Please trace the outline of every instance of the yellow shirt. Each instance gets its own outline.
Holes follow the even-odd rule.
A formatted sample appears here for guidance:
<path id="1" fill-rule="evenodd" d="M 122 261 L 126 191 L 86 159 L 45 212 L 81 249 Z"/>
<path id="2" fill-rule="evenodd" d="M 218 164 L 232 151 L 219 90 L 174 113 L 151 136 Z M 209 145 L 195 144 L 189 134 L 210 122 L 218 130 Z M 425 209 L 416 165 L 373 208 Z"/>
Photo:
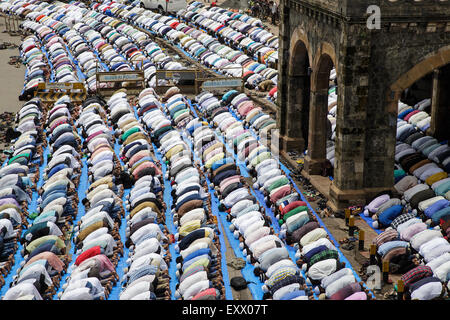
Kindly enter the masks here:
<path id="1" fill-rule="evenodd" d="M 248 122 L 261 111 L 261 108 L 257 107 L 252 110 L 247 114 L 246 119 L 245 121 Z"/>
<path id="2" fill-rule="evenodd" d="M 184 145 L 180 144 L 179 144 L 177 145 L 176 145 L 167 151 L 166 155 L 166 159 L 170 161 L 171 157 L 176 154 L 184 150 Z"/>
<path id="3" fill-rule="evenodd" d="M 223 159 L 225 156 L 224 152 L 220 153 L 214 156 L 205 163 L 205 167 L 208 169 L 212 167 L 212 164 L 219 160 Z"/>
<path id="4" fill-rule="evenodd" d="M 48 235 L 36 239 L 31 242 L 26 248 L 26 250 L 30 253 L 40 245 L 45 242 L 49 240 L 56 240 L 56 242 L 55 243 L 58 248 L 65 248 L 66 246 L 63 240 L 57 236 L 55 235 Z"/>
<path id="5" fill-rule="evenodd" d="M 205 158 L 205 156 L 214 150 L 218 148 L 222 148 L 223 150 L 224 145 L 220 142 L 218 142 L 213 145 L 207 148 L 203 153 L 203 158 Z"/>
<path id="6" fill-rule="evenodd" d="M 179 232 L 180 236 L 184 236 L 183 237 L 187 235 L 191 232 L 201 227 L 201 220 L 193 220 L 184 224 L 180 227 Z"/>
<path id="7" fill-rule="evenodd" d="M 126 145 L 134 141 L 139 139 L 143 139 L 147 140 L 147 136 L 145 136 L 142 132 L 138 131 L 140 132 L 136 132 L 127 137 L 127 138 L 123 143 L 123 145 Z"/>
<path id="8" fill-rule="evenodd" d="M 148 207 L 150 208 L 158 214 L 159 217 L 160 213 L 160 212 L 156 204 L 152 202 L 148 201 L 147 201 L 140 204 L 136 207 L 130 212 L 130 218 L 131 218 L 137 213 L 143 209 Z"/>
<path id="9" fill-rule="evenodd" d="M 106 176 L 98 180 L 97 180 L 89 186 L 88 191 L 89 192 L 93 190 L 98 186 L 102 184 L 108 184 L 109 187 L 112 188 L 112 176 L 110 175 L 108 176 Z"/>
<path id="10" fill-rule="evenodd" d="M 444 172 L 439 172 L 432 175 L 428 177 L 425 181 L 427 184 L 431 186 L 434 183 L 441 180 L 446 178 L 448 177 L 448 173 L 443 171 Z"/>
<path id="11" fill-rule="evenodd" d="M 134 126 L 139 126 L 139 124 L 136 119 L 127 119 L 121 124 L 121 128 L 123 132 L 125 132 L 129 129 Z"/>

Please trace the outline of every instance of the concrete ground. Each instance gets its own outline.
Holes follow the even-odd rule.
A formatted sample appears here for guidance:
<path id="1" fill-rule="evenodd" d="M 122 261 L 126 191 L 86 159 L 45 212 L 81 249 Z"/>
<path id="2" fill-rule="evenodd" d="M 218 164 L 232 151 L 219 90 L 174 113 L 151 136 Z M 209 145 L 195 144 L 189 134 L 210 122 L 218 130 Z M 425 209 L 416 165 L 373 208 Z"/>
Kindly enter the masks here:
<path id="1" fill-rule="evenodd" d="M 4 133 L 13 124 L 14 118 L 14 114 L 20 109 L 23 104 L 18 98 L 21 92 L 24 81 L 25 69 L 24 65 L 20 63 L 9 64 L 11 57 L 18 56 L 20 55 L 17 46 L 19 46 L 21 42 L 21 35 L 11 35 L 6 32 L 6 26 L 3 16 L 0 20 L 0 47 L 4 49 L 0 49 L 0 165 L 6 159 L 6 155 L 1 152 L 9 147 L 9 141 L 6 141 Z"/>
<path id="2" fill-rule="evenodd" d="M 18 98 L 22 90 L 22 86 L 24 82 L 25 68 L 24 64 L 14 65 L 8 64 L 11 56 L 20 56 L 18 48 L 11 47 L 1 50 L 0 51 L 0 113 L 7 111 L 10 112 L 17 112 L 23 104 Z M 10 36 L 6 31 L 6 29 L 3 17 L 0 21 L 0 44 L 5 43 L 10 43 L 18 46 L 21 42 L 21 35 Z"/>

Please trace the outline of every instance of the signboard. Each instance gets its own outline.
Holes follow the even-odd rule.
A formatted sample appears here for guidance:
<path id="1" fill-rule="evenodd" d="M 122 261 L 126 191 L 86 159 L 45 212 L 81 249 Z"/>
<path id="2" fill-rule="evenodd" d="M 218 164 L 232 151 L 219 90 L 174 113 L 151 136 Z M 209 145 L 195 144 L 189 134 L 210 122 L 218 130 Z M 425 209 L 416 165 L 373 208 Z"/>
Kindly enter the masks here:
<path id="1" fill-rule="evenodd" d="M 201 79 L 196 79 L 196 87 L 201 91 L 209 91 L 215 93 L 223 93 L 232 89 L 236 89 L 244 92 L 244 84 L 242 78 L 232 77 L 221 77 L 223 78 Z"/>
<path id="2" fill-rule="evenodd" d="M 143 70 L 137 70 L 133 71 L 126 71 L 104 72 L 98 72 L 96 75 L 96 79 L 98 83 L 108 83 L 105 87 L 97 84 L 97 91 L 100 95 L 105 96 L 109 96 L 119 89 L 123 88 L 127 90 L 127 94 L 134 95 L 138 95 L 145 87 L 145 78 Z M 122 83 L 126 82 L 126 84 Z"/>
<path id="3" fill-rule="evenodd" d="M 242 79 L 240 78 L 231 78 L 229 79 L 216 79 L 204 81 L 201 85 L 201 89 L 206 90 L 210 90 L 224 88 L 232 88 L 241 87 L 242 85 Z"/>
<path id="4" fill-rule="evenodd" d="M 193 80 L 197 79 L 198 75 L 202 74 L 204 73 L 200 70 L 196 69 L 188 69 L 184 70 L 157 70 L 156 73 L 156 80 L 166 80 L 171 81 L 171 80 L 175 81 L 186 80 Z"/>
<path id="5" fill-rule="evenodd" d="M 35 92 L 35 96 L 40 98 L 43 102 L 54 102 L 63 96 L 66 95 L 70 97 L 72 101 L 83 101 L 87 95 L 86 90 L 83 83 L 79 82 L 48 83 L 40 82 Z"/>
<path id="6" fill-rule="evenodd" d="M 184 69 L 180 70 L 156 70 L 156 85 L 155 90 L 160 93 L 162 93 L 169 88 L 175 85 L 184 93 L 193 93 L 197 94 L 197 88 L 196 84 L 199 77 L 203 77 L 208 76 L 206 72 L 200 69 Z"/>
<path id="7" fill-rule="evenodd" d="M 85 88 L 83 84 L 84 83 L 77 82 L 51 83 L 44 83 L 42 82 L 38 84 L 38 90 L 68 90 L 75 89 L 84 90 Z"/>
<path id="8" fill-rule="evenodd" d="M 143 71 L 124 71 L 120 72 L 101 72 L 97 73 L 97 81 L 102 82 L 114 82 L 135 81 L 143 81 L 145 80 Z"/>

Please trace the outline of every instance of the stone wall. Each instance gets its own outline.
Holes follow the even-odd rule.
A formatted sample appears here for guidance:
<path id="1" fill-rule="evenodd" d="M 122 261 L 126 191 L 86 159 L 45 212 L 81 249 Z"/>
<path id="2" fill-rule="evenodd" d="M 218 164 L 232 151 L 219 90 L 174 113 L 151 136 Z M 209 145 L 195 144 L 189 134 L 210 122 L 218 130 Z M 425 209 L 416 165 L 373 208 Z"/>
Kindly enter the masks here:
<path id="1" fill-rule="evenodd" d="M 401 92 L 423 76 L 450 62 L 450 26 L 446 23 L 450 18 L 450 1 L 375 0 L 370 2 L 381 7 L 381 30 L 369 30 L 366 25 L 368 1 L 358 0 L 281 0 L 282 22 L 280 29 L 280 52 L 278 98 L 279 111 L 277 117 L 282 136 L 287 142 L 292 138 L 297 139 L 311 120 L 318 117 L 308 117 L 310 108 L 317 107 L 311 104 L 320 103 L 321 99 L 315 99 L 315 78 L 321 54 L 328 53 L 336 65 L 339 89 L 338 94 L 335 163 L 335 176 L 331 193 L 337 207 L 350 204 L 354 201 L 364 201 L 382 190 L 389 189 L 393 186 L 393 177 L 397 106 Z M 307 56 L 300 59 L 308 59 L 313 80 L 310 87 L 304 87 L 304 70 L 297 70 L 303 64 L 299 59 L 297 51 L 299 40 L 307 47 Z M 310 103 L 299 104 L 300 96 L 310 89 L 312 93 Z M 305 141 L 300 141 L 297 146 L 307 147 Z M 280 145 L 285 150 L 288 146 L 288 142 Z"/>

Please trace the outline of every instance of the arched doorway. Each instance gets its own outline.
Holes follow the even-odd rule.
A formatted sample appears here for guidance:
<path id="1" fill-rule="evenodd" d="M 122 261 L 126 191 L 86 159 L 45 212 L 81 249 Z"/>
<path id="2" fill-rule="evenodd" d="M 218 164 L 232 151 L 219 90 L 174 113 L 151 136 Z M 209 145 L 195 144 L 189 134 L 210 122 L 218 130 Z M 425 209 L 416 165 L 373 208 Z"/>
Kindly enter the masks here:
<path id="1" fill-rule="evenodd" d="M 280 132 L 283 140 L 281 147 L 284 151 L 288 151 L 295 150 L 302 153 L 307 145 L 308 135 L 309 102 L 310 100 L 311 78 L 310 57 L 306 38 L 301 36 L 301 31 L 297 31 L 291 39 L 291 46 L 286 76 L 284 77 L 286 86 L 286 92 L 285 103 L 282 102 L 280 116 Z"/>
<path id="2" fill-rule="evenodd" d="M 311 67 L 310 67 L 307 48 L 302 41 L 298 41 L 294 48 L 290 66 L 288 89 L 288 136 L 292 138 L 299 138 L 303 140 L 304 144 L 299 151 L 303 152 L 308 142 L 308 124 L 309 112 Z"/>
<path id="3" fill-rule="evenodd" d="M 410 105 L 421 100 L 427 96 L 431 99 L 431 104 L 427 110 L 432 118 L 427 133 L 434 136 L 440 140 L 446 140 L 450 139 L 450 119 L 449 115 L 450 107 L 450 93 L 448 90 L 450 83 L 450 46 L 447 46 L 429 55 L 400 77 L 390 86 L 391 92 L 390 97 L 387 102 L 390 109 L 398 108 L 398 100 Z"/>
<path id="4" fill-rule="evenodd" d="M 322 174 L 325 166 L 331 166 L 331 162 L 327 161 L 327 141 L 331 142 L 332 128 L 332 124 L 328 118 L 329 107 L 336 109 L 337 101 L 329 105 L 329 90 L 332 83 L 330 83 L 330 76 L 331 72 L 334 68 L 333 58 L 330 54 L 324 53 L 319 55 L 316 65 L 313 71 L 310 101 L 309 123 L 308 142 L 308 151 L 305 160 L 305 169 L 309 175 L 313 175 Z"/>
<path id="5" fill-rule="evenodd" d="M 425 75 L 403 91 L 400 98 L 400 102 L 415 109 L 415 112 L 426 113 L 429 115 L 430 119 L 419 122 L 415 120 L 413 122 L 418 128 L 439 140 L 450 140 L 450 119 L 449 115 L 450 107 L 450 93 L 448 89 L 450 86 L 450 63 L 439 68 L 437 68 Z"/>
<path id="6" fill-rule="evenodd" d="M 450 140 L 450 94 L 448 90 L 450 86 L 450 63 L 431 70 L 422 69 L 425 74 L 417 80 L 411 77 L 419 77 L 420 73 L 407 73 L 411 76 L 410 82 L 415 81 L 400 94 L 398 105 L 397 144 L 395 155 L 395 165 L 398 173 L 395 177 L 395 183 L 401 180 L 405 174 L 415 175 L 419 179 L 418 173 L 423 165 L 427 164 L 439 170 L 450 173 L 450 149 L 448 141 Z M 401 151 L 403 147 L 408 153 L 412 146 L 413 153 L 408 155 Z M 425 183 L 432 183 L 427 181 L 427 175 L 419 178 Z M 438 175 L 438 178 L 447 177 L 442 173 L 442 177 Z"/>

